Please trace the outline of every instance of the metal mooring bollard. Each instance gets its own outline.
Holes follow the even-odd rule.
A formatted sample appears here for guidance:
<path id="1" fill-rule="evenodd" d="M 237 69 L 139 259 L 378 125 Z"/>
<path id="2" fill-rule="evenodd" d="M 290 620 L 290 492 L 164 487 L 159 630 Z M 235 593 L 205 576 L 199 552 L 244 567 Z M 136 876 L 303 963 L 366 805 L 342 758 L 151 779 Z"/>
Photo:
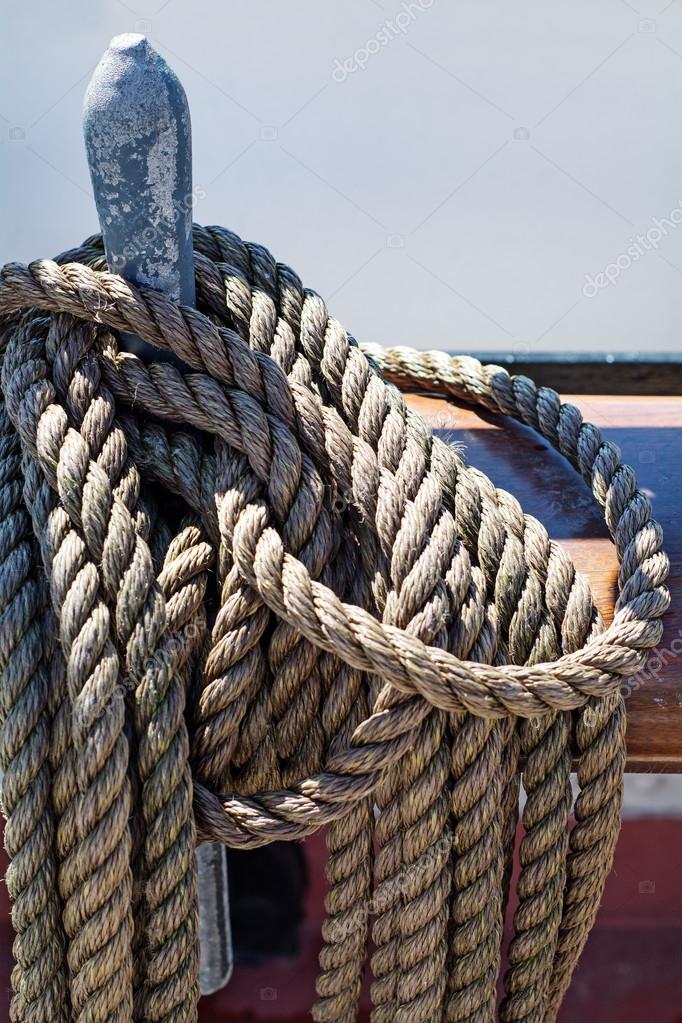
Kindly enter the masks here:
<path id="1" fill-rule="evenodd" d="M 144 36 L 128 34 L 115 37 L 95 70 L 84 99 L 84 135 L 93 190 L 109 268 L 133 283 L 158 290 L 187 305 L 195 305 L 195 292 L 192 241 L 192 181 L 190 116 L 185 92 L 177 77 Z M 232 972 L 233 960 L 228 895 L 226 850 L 221 844 L 205 843 L 197 848 L 199 884 L 200 980 L 202 994 L 210 994 L 225 986 Z M 122 336 L 122 347 L 140 356 L 178 360 L 131 335 Z"/>

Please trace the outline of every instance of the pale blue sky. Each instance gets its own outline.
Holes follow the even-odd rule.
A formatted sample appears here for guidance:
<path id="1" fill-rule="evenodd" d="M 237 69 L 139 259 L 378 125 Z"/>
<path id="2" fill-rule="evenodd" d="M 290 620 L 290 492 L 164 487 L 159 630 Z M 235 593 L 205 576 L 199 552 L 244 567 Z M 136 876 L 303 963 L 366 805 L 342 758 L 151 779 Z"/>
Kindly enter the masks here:
<path id="1" fill-rule="evenodd" d="M 196 220 L 228 225 L 246 238 L 261 241 L 326 297 L 331 308 L 358 339 L 457 350 L 679 350 L 682 321 L 682 228 L 672 218 L 682 199 L 682 3 L 617 0 L 484 0 L 348 0 L 337 4 L 298 0 L 165 0 L 77 0 L 12 4 L 4 0 L 0 41 L 0 138 L 1 142 L 0 261 L 48 256 L 74 244 L 97 228 L 80 130 L 82 96 L 92 69 L 114 33 L 143 31 L 176 71 L 188 92 L 193 122 Z"/>

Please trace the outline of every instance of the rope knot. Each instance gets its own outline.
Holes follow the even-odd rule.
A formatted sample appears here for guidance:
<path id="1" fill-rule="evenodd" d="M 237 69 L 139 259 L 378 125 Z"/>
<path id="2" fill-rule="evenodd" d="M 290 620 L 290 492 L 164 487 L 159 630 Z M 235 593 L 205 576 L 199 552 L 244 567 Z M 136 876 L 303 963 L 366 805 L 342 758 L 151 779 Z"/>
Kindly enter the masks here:
<path id="1" fill-rule="evenodd" d="M 17 938 L 15 1016 L 61 1020 L 149 1020 L 194 1020 L 198 992 L 195 842 L 206 838 L 244 849 L 305 837 L 327 825 L 329 893 L 315 1019 L 348 1023 L 357 1013 L 370 917 L 375 941 L 373 998 L 376 1020 L 489 1019 L 493 1013 L 521 784 L 527 792 L 516 912 L 501 1019 L 553 1018 L 595 915 L 617 833 L 624 754 L 624 709 L 618 688 L 658 641 L 669 600 L 661 530 L 618 449 L 551 390 L 464 356 L 358 346 L 291 270 L 222 228 L 196 228 L 197 311 L 108 273 L 99 237 L 58 258 L 0 270 L 2 532 L 0 750 Z M 399 386 L 439 391 L 518 419 L 535 429 L 576 467 L 601 507 L 621 565 L 616 617 L 605 630 L 586 583 L 542 527 L 408 410 Z M 117 332 L 132 332 L 184 363 L 142 360 L 119 349 Z M 571 755 L 577 755 L 579 787 L 569 831 Z M 39 922 L 35 949 L 21 938 Z"/>

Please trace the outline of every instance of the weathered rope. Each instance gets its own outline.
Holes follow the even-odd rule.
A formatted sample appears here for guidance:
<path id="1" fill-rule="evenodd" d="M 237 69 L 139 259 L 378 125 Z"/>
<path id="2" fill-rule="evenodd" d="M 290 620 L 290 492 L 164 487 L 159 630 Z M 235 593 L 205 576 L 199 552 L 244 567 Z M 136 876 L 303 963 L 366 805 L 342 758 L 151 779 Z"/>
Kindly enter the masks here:
<path id="1" fill-rule="evenodd" d="M 289 268 L 222 228 L 195 228 L 198 310 L 187 309 L 108 273 L 98 237 L 56 259 L 0 270 L 0 314 L 3 402 L 0 411 L 0 757 L 16 943 L 12 1019 L 106 1022 L 196 1020 L 198 962 L 194 847 L 198 837 L 248 849 L 279 839 L 300 839 L 327 824 L 329 894 L 314 1018 L 322 1023 L 355 1021 L 371 930 L 373 1023 L 494 1020 L 521 784 L 525 791 L 518 897 L 500 1015 L 503 1021 L 553 1021 L 597 911 L 618 833 L 624 757 L 622 677 L 638 670 L 660 637 L 668 597 L 661 530 L 617 449 L 551 390 L 469 358 L 357 345 Z M 520 420 L 551 442 L 578 469 L 602 508 L 620 560 L 619 595 L 612 624 L 605 629 L 585 582 L 544 528 L 409 412 L 395 384 L 448 394 Z M 144 362 L 119 350 L 115 331 L 132 332 L 186 363 Z M 568 773 L 577 755 L 579 792 L 573 808 Z"/>

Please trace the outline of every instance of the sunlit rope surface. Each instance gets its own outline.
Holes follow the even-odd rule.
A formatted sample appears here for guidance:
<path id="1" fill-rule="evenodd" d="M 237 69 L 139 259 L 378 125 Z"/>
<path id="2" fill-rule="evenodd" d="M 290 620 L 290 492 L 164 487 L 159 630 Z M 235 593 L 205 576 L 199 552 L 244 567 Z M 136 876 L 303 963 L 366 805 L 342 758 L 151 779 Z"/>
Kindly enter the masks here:
<path id="1" fill-rule="evenodd" d="M 614 446 L 550 389 L 466 357 L 358 345 L 289 268 L 222 228 L 195 228 L 197 311 L 108 274 L 99 237 L 53 261 L 7 265 L 0 273 L 2 404 L 0 419 L 0 757 L 15 941 L 13 1021 L 188 1021 L 198 1014 L 198 948 L 195 843 L 207 838 L 245 849 L 327 828 L 329 888 L 314 1019 L 338 1023 L 356 1020 L 370 930 L 373 1022 L 553 1021 L 598 908 L 618 832 L 624 758 L 623 676 L 638 671 L 661 634 L 668 565 L 649 503 Z M 585 581 L 540 524 L 410 413 L 396 384 L 457 397 L 518 419 L 537 430 L 573 464 L 602 508 L 621 563 L 614 622 L 605 630 Z M 521 787 L 526 791 L 515 911 L 501 1006 L 495 1004 Z M 118 348 L 117 331 L 131 332 L 182 360 L 145 363 Z M 568 777 L 576 756 L 579 794 L 573 802 Z"/>

